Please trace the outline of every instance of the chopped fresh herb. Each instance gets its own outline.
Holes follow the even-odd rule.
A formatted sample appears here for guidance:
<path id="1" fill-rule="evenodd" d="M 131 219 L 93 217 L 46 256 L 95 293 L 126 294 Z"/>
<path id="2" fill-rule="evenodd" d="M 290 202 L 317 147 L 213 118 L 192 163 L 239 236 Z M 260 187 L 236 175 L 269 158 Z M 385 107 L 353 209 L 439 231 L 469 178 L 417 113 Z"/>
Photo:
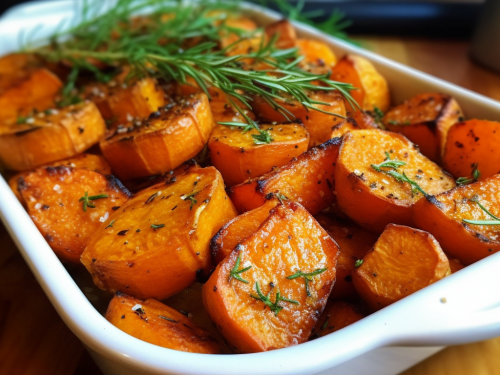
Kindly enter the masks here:
<path id="1" fill-rule="evenodd" d="M 194 197 L 200 192 L 195 192 L 188 195 L 184 195 L 184 197 L 181 197 L 181 199 L 186 200 L 190 200 L 191 202 L 190 206 L 190 210 L 192 210 L 193 206 L 198 203 L 196 199 Z"/>
<path id="2" fill-rule="evenodd" d="M 388 120 L 387 123 L 393 125 L 399 125 L 399 123 L 397 121 L 393 120 Z"/>
<path id="3" fill-rule="evenodd" d="M 356 260 L 356 261 L 354 265 L 355 269 L 359 268 L 363 263 L 364 261 L 363 259 L 360 259 Z"/>
<path id="4" fill-rule="evenodd" d="M 321 327 L 321 330 L 325 330 L 328 327 L 330 315 L 328 315 L 327 318 Z"/>
<path id="5" fill-rule="evenodd" d="M 305 287 L 307 296 L 311 296 L 310 290 L 309 287 L 309 283 L 313 281 L 313 277 L 322 273 L 326 271 L 327 269 L 328 268 L 323 268 L 321 269 L 316 269 L 315 271 L 308 273 L 304 273 L 300 270 L 298 270 L 295 274 L 288 276 L 287 275 L 287 279 L 295 279 L 301 277 L 303 277 L 305 282 Z"/>
<path id="6" fill-rule="evenodd" d="M 475 203 L 489 216 L 494 220 L 489 219 L 487 220 L 472 220 L 462 219 L 462 221 L 469 224 L 480 225 L 500 225 L 500 218 L 494 215 L 480 203 L 479 198 L 476 194 L 475 196 L 469 199 L 470 202 L 474 202 Z"/>
<path id="7" fill-rule="evenodd" d="M 271 299 L 269 298 L 272 288 L 267 295 L 264 295 L 261 290 L 258 281 L 255 285 L 258 296 L 250 294 L 251 297 L 257 300 L 261 301 L 277 316 L 279 312 L 284 308 L 279 305 L 280 301 L 286 302 L 294 304 L 299 305 L 299 301 L 292 300 L 281 296 L 279 289 L 277 291 L 275 297 L 275 302 L 271 302 Z"/>
<path id="8" fill-rule="evenodd" d="M 239 268 L 240 266 L 241 258 L 241 254 L 240 252 L 233 268 L 230 272 L 230 274 L 228 282 L 230 282 L 232 278 L 247 284 L 250 283 L 242 278 L 241 278 L 240 274 L 247 271 L 253 267 L 251 265 L 247 267 L 240 270 Z"/>
<path id="9" fill-rule="evenodd" d="M 288 198 L 284 195 L 283 194 L 278 192 L 279 193 L 275 193 L 274 195 L 278 200 L 282 205 L 284 200 L 288 200 Z"/>
<path id="10" fill-rule="evenodd" d="M 115 221 L 116 220 L 112 220 L 105 228 L 106 229 L 112 227 L 113 227 L 113 225 Z"/>
<path id="11" fill-rule="evenodd" d="M 16 124 L 25 124 L 27 122 L 28 118 L 29 117 L 19 116 L 16 120 Z"/>
<path id="12" fill-rule="evenodd" d="M 383 163 L 377 164 L 371 164 L 371 167 L 375 169 L 378 172 L 383 172 L 381 168 L 389 168 L 396 169 L 407 164 L 406 162 L 397 160 L 397 159 L 392 160 L 390 154 L 391 153 L 385 152 L 386 158 Z"/>
<path id="13" fill-rule="evenodd" d="M 152 223 L 151 228 L 155 229 L 159 229 L 165 227 L 165 224 L 153 224 Z"/>
<path id="14" fill-rule="evenodd" d="M 102 194 L 88 197 L 88 192 L 85 192 L 84 196 L 79 199 L 79 201 L 83 202 L 83 211 L 85 212 L 87 211 L 87 207 L 94 208 L 95 208 L 95 205 L 90 201 L 107 198 L 110 197 L 106 194 Z"/>
<path id="15" fill-rule="evenodd" d="M 456 184 L 459 185 L 464 185 L 469 184 L 475 182 L 477 182 L 481 174 L 481 173 L 478 168 L 478 163 L 474 163 L 472 166 L 472 176 L 471 178 L 465 177 L 461 177 L 456 180 Z"/>
<path id="16" fill-rule="evenodd" d="M 158 317 L 161 319 L 174 323 L 178 323 L 180 321 L 176 320 L 175 320 L 171 318 L 160 315 Z"/>
<path id="17" fill-rule="evenodd" d="M 157 192 L 153 194 L 145 201 L 145 204 L 149 204 L 150 203 L 158 196 L 158 192 Z"/>

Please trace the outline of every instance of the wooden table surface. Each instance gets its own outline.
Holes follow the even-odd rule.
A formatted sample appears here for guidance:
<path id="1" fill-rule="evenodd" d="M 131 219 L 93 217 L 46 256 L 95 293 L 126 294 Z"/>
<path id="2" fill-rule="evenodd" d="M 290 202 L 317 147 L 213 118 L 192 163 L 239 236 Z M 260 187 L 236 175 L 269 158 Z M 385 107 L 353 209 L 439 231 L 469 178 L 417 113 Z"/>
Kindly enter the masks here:
<path id="1" fill-rule="evenodd" d="M 30 271 L 9 237 L 4 227 L 0 223 L 0 374 L 13 375 L 97 375 L 101 374 L 78 340 L 63 323 L 36 282 Z M 471 62 L 467 57 L 468 43 L 459 41 L 450 41 L 368 37 L 360 38 L 366 47 L 387 57 L 500 101 L 500 75 L 490 72 Z M 405 375 L 500 375 L 500 338 L 479 343 L 450 347 L 403 373 Z"/>

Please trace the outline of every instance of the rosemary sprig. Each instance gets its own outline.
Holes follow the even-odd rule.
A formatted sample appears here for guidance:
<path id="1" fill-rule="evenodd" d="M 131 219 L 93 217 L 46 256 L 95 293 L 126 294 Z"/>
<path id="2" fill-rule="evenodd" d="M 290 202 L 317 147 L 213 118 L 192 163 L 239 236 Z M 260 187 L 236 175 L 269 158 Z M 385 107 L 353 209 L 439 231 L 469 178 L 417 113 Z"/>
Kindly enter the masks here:
<path id="1" fill-rule="evenodd" d="M 237 259 L 233 268 L 230 272 L 230 274 L 228 282 L 230 282 L 232 278 L 247 284 L 250 282 L 248 281 L 243 279 L 240 275 L 242 273 L 247 271 L 253 267 L 251 265 L 247 267 L 240 270 L 241 254 L 239 254 Z"/>
<path id="2" fill-rule="evenodd" d="M 158 229 L 165 227 L 165 224 L 152 224 L 151 227 L 152 228 L 155 230 Z"/>
<path id="3" fill-rule="evenodd" d="M 104 228 L 106 229 L 112 227 L 113 227 L 115 220 L 113 220 Z"/>
<path id="4" fill-rule="evenodd" d="M 494 220 L 472 220 L 462 219 L 462 221 L 469 224 L 480 225 L 500 225 L 500 218 L 494 215 L 480 203 L 478 196 L 474 196 L 468 200 L 475 203 L 489 216 Z"/>
<path id="5" fill-rule="evenodd" d="M 288 279 L 295 279 L 301 277 L 303 277 L 305 282 L 306 295 L 310 297 L 311 295 L 309 287 L 309 283 L 313 281 L 313 277 L 322 273 L 326 271 L 327 269 L 328 268 L 324 268 L 320 269 L 317 269 L 312 272 L 308 273 L 305 273 L 300 270 L 299 270 L 295 273 L 291 275 L 286 277 Z"/>
<path id="6" fill-rule="evenodd" d="M 82 207 L 83 207 L 83 211 L 86 212 L 87 211 L 87 207 L 94 208 L 95 208 L 95 206 L 92 202 L 92 201 L 100 199 L 108 198 L 109 197 L 107 194 L 103 194 L 92 196 L 88 196 L 88 192 L 86 191 L 84 195 L 79 200 L 79 202 L 83 202 Z"/>
<path id="7" fill-rule="evenodd" d="M 190 194 L 182 196 L 181 199 L 186 200 L 191 200 L 190 209 L 191 211 L 193 207 L 196 203 L 197 205 L 197 201 L 194 197 L 200 192 L 194 192 Z"/>
<path id="8" fill-rule="evenodd" d="M 272 290 L 272 287 L 267 295 L 264 295 L 261 290 L 258 281 L 255 285 L 258 296 L 250 294 L 251 297 L 257 300 L 261 301 L 277 316 L 279 312 L 284 308 L 279 305 L 280 301 L 286 302 L 294 304 L 299 305 L 299 302 L 282 296 L 281 295 L 278 287 L 275 297 L 275 301 L 273 303 L 269 297 Z"/>
<path id="9" fill-rule="evenodd" d="M 478 163 L 474 163 L 472 166 L 472 176 L 471 178 L 465 177 L 461 177 L 456 180 L 456 184 L 460 186 L 460 185 L 464 185 L 469 184 L 475 182 L 477 182 L 481 174 L 481 173 L 478 168 Z"/>
<path id="10" fill-rule="evenodd" d="M 371 164 L 371 167 L 375 169 L 378 172 L 385 172 L 380 168 L 389 168 L 396 169 L 407 164 L 406 162 L 397 160 L 398 159 L 391 159 L 390 153 L 389 152 L 385 152 L 386 157 L 384 161 L 385 162 L 383 162 L 379 164 Z"/>

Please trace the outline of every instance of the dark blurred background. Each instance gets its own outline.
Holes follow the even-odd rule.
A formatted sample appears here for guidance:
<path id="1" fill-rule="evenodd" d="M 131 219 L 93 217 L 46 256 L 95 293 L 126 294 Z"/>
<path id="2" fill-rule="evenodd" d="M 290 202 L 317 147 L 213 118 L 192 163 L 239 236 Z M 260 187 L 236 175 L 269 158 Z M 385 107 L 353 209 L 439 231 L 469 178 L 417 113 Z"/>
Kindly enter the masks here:
<path id="1" fill-rule="evenodd" d="M 335 9 L 339 9 L 352 24 L 345 31 L 350 34 L 365 34 L 419 36 L 458 39 L 469 38 L 472 34 L 478 18 L 480 10 L 485 0 L 370 0 L 306 0 L 304 12 L 320 9 L 326 14 L 330 14 Z M 10 7 L 27 0 L 0 0 L 0 14 Z M 271 5 L 275 1 L 266 1 Z M 258 3 L 262 0 L 254 0 Z"/>

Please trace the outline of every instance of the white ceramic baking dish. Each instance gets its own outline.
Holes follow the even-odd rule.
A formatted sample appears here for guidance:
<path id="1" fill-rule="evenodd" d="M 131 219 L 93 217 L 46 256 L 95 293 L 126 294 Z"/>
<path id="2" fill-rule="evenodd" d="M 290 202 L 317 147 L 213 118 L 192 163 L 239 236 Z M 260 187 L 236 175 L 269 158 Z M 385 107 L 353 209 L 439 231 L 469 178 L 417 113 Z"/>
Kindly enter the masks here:
<path id="1" fill-rule="evenodd" d="M 398 373 L 439 350 L 442 346 L 476 341 L 500 336 L 500 254 L 493 255 L 346 328 L 325 337 L 293 347 L 264 353 L 239 355 L 205 355 L 180 352 L 158 347 L 133 338 L 111 325 L 95 309 L 53 253 L 9 188 L 4 179 L 0 177 L 0 216 L 34 274 L 63 320 L 84 344 L 105 374 L 110 375 L 145 374 L 220 375 L 244 375 L 267 374 L 279 375 L 310 374 L 389 375 Z M 295 24 L 300 35 L 326 41 L 339 56 L 349 52 L 368 57 L 388 80 L 395 104 L 422 91 L 438 91 L 452 95 L 458 100 L 468 118 L 485 118 L 500 121 L 500 103 L 396 63 L 328 36 L 302 24 Z M 46 35 L 64 18 L 71 17 L 74 7 L 73 1 L 34 2 L 13 8 L 0 19 L 0 55 L 18 49 L 20 30 L 41 24 L 45 27 L 36 31 L 37 38 Z M 263 24 L 279 19 L 279 15 L 254 5 L 244 4 L 245 13 Z"/>

